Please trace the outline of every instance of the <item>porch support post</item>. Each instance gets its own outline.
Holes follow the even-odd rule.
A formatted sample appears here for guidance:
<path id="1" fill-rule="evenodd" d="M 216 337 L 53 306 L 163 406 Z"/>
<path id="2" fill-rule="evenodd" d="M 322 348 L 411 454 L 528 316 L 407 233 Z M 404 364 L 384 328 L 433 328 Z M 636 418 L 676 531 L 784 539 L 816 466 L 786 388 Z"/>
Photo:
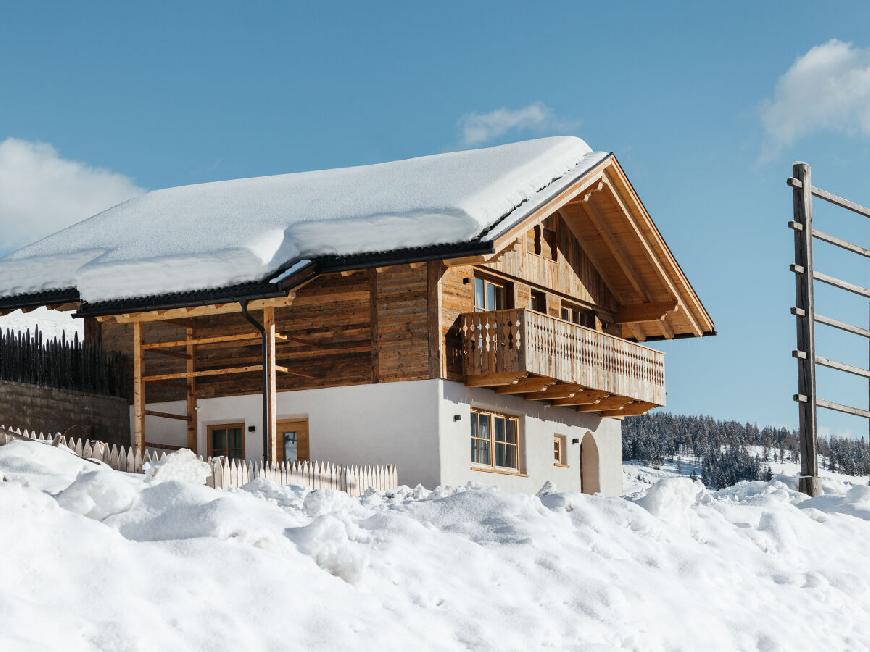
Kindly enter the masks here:
<path id="1" fill-rule="evenodd" d="M 144 454 L 145 444 L 145 389 L 142 381 L 143 373 L 143 352 L 142 323 L 133 321 L 133 406 L 134 412 L 133 445 L 137 452 Z"/>
<path id="2" fill-rule="evenodd" d="M 265 332 L 266 345 L 265 349 L 266 357 L 264 364 L 268 371 L 268 395 L 266 417 L 268 422 L 263 424 L 268 437 L 268 459 L 274 463 L 278 461 L 277 450 L 277 424 L 276 409 L 277 395 L 276 372 L 276 330 L 274 308 L 266 307 L 263 312 L 263 324 Z"/>
<path id="3" fill-rule="evenodd" d="M 196 400 L 196 377 L 191 375 L 186 380 L 186 406 L 188 419 L 187 424 L 187 447 L 196 454 L 197 450 L 197 423 Z M 186 331 L 186 373 L 193 374 L 196 369 L 195 361 L 196 347 L 191 341 L 193 336 L 193 328 L 187 326 Z"/>

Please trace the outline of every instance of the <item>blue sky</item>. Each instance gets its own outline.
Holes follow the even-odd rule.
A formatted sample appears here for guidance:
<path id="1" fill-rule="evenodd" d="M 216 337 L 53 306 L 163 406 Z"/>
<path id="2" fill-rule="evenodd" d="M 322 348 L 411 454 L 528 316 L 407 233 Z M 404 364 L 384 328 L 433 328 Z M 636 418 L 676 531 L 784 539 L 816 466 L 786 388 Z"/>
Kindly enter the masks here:
<path id="1" fill-rule="evenodd" d="M 869 205 L 870 135 L 870 5 L 863 3 L 727 3 L 548 3 L 383 3 L 379 4 L 193 3 L 150 4 L 90 3 L 86 5 L 19 3 L 5 6 L 0 28 L 0 138 L 46 144 L 27 165 L 66 173 L 68 182 L 26 196 L 21 159 L 7 156 L 7 188 L 14 185 L 19 199 L 0 201 L 0 252 L 38 235 L 42 214 L 65 217 L 133 191 L 209 180 L 374 162 L 557 133 L 576 133 L 597 149 L 615 152 L 718 325 L 719 337 L 667 343 L 670 409 L 793 427 L 795 420 L 794 326 L 787 308 L 792 304 L 790 196 L 784 181 L 795 158 L 812 162 L 817 183 Z M 867 382 L 821 371 L 820 394 L 836 401 L 867 406 Z M 867 367 L 867 342 L 819 330 L 819 353 Z M 868 321 L 867 301 L 819 289 L 820 311 L 863 325 Z M 819 207 L 819 227 L 867 243 L 867 219 Z M 818 246 L 819 268 L 868 285 L 866 263 Z M 831 431 L 866 434 L 866 421 L 821 411 L 820 424 Z M 819 45 L 813 57 L 795 71 L 795 61 Z M 469 139 L 464 126 L 484 126 Z"/>

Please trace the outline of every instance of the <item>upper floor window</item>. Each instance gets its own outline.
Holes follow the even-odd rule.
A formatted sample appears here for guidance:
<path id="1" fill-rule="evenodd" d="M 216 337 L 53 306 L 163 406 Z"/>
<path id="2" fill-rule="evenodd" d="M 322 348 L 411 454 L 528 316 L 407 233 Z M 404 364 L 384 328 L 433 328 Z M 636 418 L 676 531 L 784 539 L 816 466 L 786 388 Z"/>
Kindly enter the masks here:
<path id="1" fill-rule="evenodd" d="M 541 239 L 541 225 L 537 225 L 528 231 L 526 237 L 527 251 L 532 254 L 541 255 L 542 248 Z"/>
<path id="2" fill-rule="evenodd" d="M 595 328 L 595 319 L 596 315 L 594 311 L 569 304 L 563 301 L 561 308 L 561 319 L 583 326 L 591 328 Z"/>
<path id="3" fill-rule="evenodd" d="M 506 290 L 505 286 L 479 277 L 474 277 L 474 307 L 475 311 L 486 311 L 501 310 L 506 308 Z"/>
<path id="4" fill-rule="evenodd" d="M 529 308 L 534 311 L 546 314 L 547 310 L 546 303 L 546 294 L 542 291 L 533 289 L 530 293 L 530 301 Z"/>
<path id="5" fill-rule="evenodd" d="M 520 467 L 519 450 L 519 422 L 518 418 L 500 414 L 477 410 L 471 410 L 471 462 L 476 465 L 519 471 Z"/>

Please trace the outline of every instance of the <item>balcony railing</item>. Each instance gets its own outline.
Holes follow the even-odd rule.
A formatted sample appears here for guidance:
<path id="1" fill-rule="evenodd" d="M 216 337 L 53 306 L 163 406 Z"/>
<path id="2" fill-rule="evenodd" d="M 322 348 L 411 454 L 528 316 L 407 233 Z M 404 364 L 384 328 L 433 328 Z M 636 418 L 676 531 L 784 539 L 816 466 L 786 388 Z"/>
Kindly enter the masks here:
<path id="1" fill-rule="evenodd" d="M 483 378 L 490 375 L 494 380 L 508 378 L 513 374 L 525 374 L 553 379 L 557 381 L 657 405 L 665 405 L 664 353 L 611 335 L 522 308 L 485 312 L 464 313 L 461 317 L 463 372 L 467 377 Z"/>

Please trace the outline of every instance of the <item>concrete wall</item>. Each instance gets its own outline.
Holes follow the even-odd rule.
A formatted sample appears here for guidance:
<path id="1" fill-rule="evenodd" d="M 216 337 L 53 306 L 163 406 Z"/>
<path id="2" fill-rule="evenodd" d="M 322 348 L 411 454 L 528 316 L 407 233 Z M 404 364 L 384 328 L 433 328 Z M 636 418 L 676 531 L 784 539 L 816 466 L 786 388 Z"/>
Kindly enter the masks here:
<path id="1" fill-rule="evenodd" d="M 49 433 L 63 433 L 71 436 L 97 439 L 111 443 L 127 444 L 130 439 L 129 405 L 125 399 L 67 390 L 6 381 L 0 381 L 0 424 Z"/>
<path id="2" fill-rule="evenodd" d="M 460 485 L 471 481 L 508 490 L 535 492 L 548 480 L 563 492 L 581 489 L 581 445 L 571 443 L 590 432 L 598 448 L 600 492 L 610 496 L 622 494 L 621 422 L 503 394 L 450 381 L 424 380 L 281 392 L 277 396 L 278 419 L 308 418 L 311 458 L 342 464 L 397 464 L 400 483 L 415 486 Z M 474 470 L 470 462 L 470 411 L 473 406 L 519 416 L 522 445 L 523 474 L 513 475 Z M 246 428 L 246 458 L 262 458 L 261 399 L 259 394 L 198 400 L 198 450 L 206 452 L 207 425 L 244 421 Z M 152 417 L 146 417 L 146 437 L 149 442 L 185 445 L 185 422 Z M 555 434 L 566 436 L 567 467 L 556 467 L 553 458 L 553 438 Z M 149 404 L 148 409 L 184 414 L 185 404 L 180 402 Z"/>
<path id="3" fill-rule="evenodd" d="M 509 490 L 535 492 L 548 480 L 560 491 L 578 491 L 581 487 L 580 443 L 573 445 L 572 440 L 583 441 L 584 434 L 591 433 L 598 447 L 600 491 L 606 495 L 622 495 L 622 454 L 621 423 L 614 419 L 603 419 L 597 415 L 580 413 L 568 408 L 548 406 L 544 403 L 496 393 L 486 389 L 469 387 L 453 381 L 442 381 L 440 402 L 440 458 L 442 484 L 457 485 L 472 481 L 487 486 L 495 486 Z M 472 407 L 499 412 L 519 417 L 522 446 L 520 453 L 524 473 L 519 474 L 493 473 L 473 468 L 470 462 L 470 413 Z M 565 435 L 567 442 L 567 467 L 555 467 L 553 456 L 553 435 Z"/>

